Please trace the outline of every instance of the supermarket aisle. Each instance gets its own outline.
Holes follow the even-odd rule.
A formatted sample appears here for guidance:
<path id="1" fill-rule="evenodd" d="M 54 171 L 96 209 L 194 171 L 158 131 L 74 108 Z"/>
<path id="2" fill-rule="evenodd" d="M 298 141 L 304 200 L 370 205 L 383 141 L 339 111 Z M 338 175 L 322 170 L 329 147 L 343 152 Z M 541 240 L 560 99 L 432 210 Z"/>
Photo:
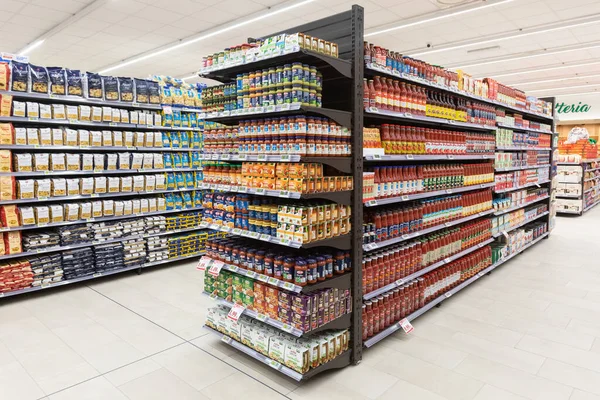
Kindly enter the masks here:
<path id="1" fill-rule="evenodd" d="M 401 395 L 421 400 L 468 400 L 513 399 L 600 400 L 600 270 L 593 247 L 594 229 L 600 222 L 600 209 L 594 209 L 583 218 L 559 218 L 557 227 L 550 238 L 500 268 L 416 321 L 415 330 L 410 336 L 398 333 L 366 352 L 361 365 L 319 376 L 300 385 L 234 351 L 201 328 L 209 299 L 201 295 L 202 278 L 194 263 L 146 271 L 141 276 L 124 275 L 85 286 L 70 287 L 3 301 L 0 306 L 0 398 L 15 399 L 122 399 L 231 399 L 241 397 L 251 399 L 392 399 Z"/>

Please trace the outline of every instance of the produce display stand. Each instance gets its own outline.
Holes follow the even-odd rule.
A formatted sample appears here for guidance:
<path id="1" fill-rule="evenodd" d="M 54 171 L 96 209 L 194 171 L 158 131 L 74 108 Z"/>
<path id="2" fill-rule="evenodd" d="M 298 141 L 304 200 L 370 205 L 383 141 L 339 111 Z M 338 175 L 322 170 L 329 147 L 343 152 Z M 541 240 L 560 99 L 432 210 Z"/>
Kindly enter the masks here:
<path id="1" fill-rule="evenodd" d="M 569 214 L 582 215 L 600 203 L 600 174 L 593 174 L 594 176 L 586 178 L 586 173 L 592 173 L 600 170 L 599 164 L 600 158 L 593 159 L 583 159 L 579 162 L 557 162 L 558 166 L 576 166 L 581 168 L 581 178 L 577 182 L 565 181 L 560 181 L 557 183 L 580 185 L 578 193 L 557 193 L 555 197 L 560 198 L 577 200 L 581 201 L 581 206 L 579 210 L 563 209 L 558 208 L 556 213 L 565 214 Z"/>

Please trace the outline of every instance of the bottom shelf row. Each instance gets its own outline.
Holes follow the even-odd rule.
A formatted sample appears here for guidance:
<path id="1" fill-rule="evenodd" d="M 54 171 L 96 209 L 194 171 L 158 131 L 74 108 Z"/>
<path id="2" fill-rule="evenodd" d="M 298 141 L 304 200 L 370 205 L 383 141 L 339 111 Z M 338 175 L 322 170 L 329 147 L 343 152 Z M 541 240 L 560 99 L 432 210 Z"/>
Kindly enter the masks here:
<path id="1" fill-rule="evenodd" d="M 424 284 L 419 294 L 419 286 L 413 286 L 412 296 L 401 298 L 400 308 L 394 308 L 395 304 L 391 301 L 383 303 L 381 308 L 379 305 L 367 307 L 363 306 L 363 330 L 364 346 L 368 348 L 378 343 L 386 337 L 403 328 L 406 321 L 410 322 L 496 268 L 546 237 L 548 233 L 545 224 L 522 240 L 504 245 L 489 246 L 467 256 L 475 259 L 464 264 L 472 266 L 462 270 L 460 263 L 447 265 L 447 271 L 438 270 L 437 276 L 423 279 Z M 399 310 L 392 322 L 389 316 L 393 314 L 390 308 Z M 410 300 L 415 300 L 415 305 L 409 302 Z M 480 262 L 473 262 L 478 258 Z"/>

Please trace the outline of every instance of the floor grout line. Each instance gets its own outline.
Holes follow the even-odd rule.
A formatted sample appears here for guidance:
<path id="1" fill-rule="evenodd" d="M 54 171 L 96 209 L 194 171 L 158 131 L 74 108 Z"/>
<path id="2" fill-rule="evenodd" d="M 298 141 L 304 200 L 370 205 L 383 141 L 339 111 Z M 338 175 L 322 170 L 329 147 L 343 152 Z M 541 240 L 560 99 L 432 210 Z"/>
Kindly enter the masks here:
<path id="1" fill-rule="evenodd" d="M 108 296 L 89 286 L 87 287 L 93 291 L 138 316 L 144 319 L 171 334 L 184 341 L 184 343 L 181 343 L 173 347 L 176 347 L 186 343 L 191 345 L 214 358 L 220 362 L 222 362 L 227 365 L 239 372 L 245 375 L 288 399 L 290 399 L 289 397 L 252 376 L 238 368 L 217 357 L 209 352 L 203 349 L 191 342 L 192 341 L 204 336 L 204 334 L 190 340 L 188 340 L 173 332 L 163 326 L 131 309 Z M 88 381 L 90 379 L 80 382 L 81 383 Z M 143 358 L 137 361 L 143 360 Z M 105 375 L 102 374 L 98 376 Z M 95 377 L 91 379 L 98 378 Z"/>

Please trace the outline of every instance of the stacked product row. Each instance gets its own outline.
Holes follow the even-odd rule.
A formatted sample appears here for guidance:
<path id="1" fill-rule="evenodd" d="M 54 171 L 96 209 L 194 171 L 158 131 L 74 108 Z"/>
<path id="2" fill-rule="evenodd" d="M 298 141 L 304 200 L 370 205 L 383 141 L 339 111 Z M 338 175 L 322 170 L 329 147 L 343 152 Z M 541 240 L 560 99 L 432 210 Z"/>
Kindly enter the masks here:
<path id="1" fill-rule="evenodd" d="M 337 156 L 347 156 L 351 154 L 350 131 L 329 118 L 311 117 L 298 115 L 294 116 L 266 119 L 240 120 L 239 124 L 231 127 L 214 126 L 204 132 L 205 144 L 205 154 L 232 155 L 282 155 Z"/>

